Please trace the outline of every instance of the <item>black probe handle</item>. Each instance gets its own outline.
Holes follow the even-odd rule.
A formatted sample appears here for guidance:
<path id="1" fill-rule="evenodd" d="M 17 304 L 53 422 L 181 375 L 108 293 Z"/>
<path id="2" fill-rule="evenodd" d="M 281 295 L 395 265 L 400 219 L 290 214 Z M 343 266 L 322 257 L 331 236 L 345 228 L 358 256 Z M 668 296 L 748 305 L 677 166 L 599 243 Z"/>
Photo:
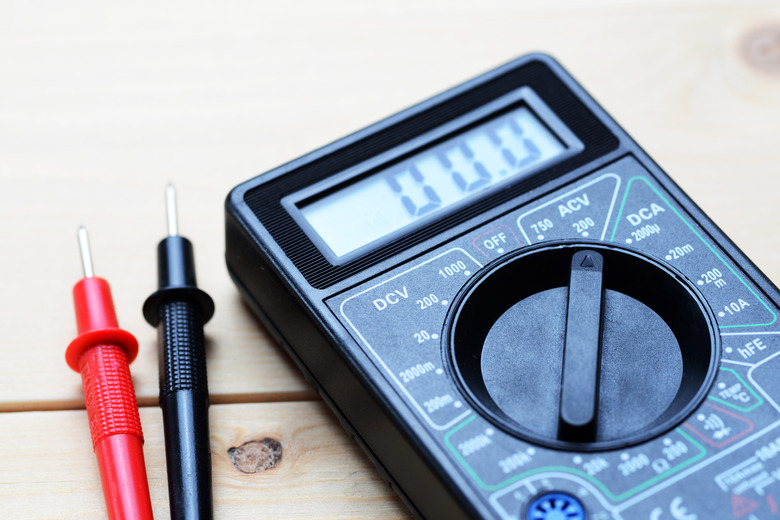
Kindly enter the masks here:
<path id="1" fill-rule="evenodd" d="M 158 329 L 160 352 L 160 402 L 163 418 L 171 517 L 175 519 L 213 519 L 211 458 L 208 413 L 209 401 L 203 328 L 204 322 L 198 307 L 189 301 L 173 301 L 160 304 Z"/>
<path id="2" fill-rule="evenodd" d="M 160 393 L 165 438 L 166 460 L 171 518 L 176 519 L 196 520 L 213 518 L 211 457 L 208 415 L 209 398 L 207 383 L 204 325 L 214 315 L 214 301 L 204 292 L 197 288 L 192 245 L 186 238 L 174 234 L 158 244 L 158 290 L 146 300 L 143 309 L 145 320 L 158 329 Z"/>

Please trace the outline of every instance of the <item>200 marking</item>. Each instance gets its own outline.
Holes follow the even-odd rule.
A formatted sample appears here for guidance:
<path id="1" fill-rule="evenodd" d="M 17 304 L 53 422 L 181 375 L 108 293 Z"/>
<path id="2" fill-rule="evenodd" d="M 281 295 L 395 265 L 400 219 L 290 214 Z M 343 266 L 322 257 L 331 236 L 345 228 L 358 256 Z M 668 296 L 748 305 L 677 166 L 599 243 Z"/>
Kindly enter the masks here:
<path id="1" fill-rule="evenodd" d="M 421 310 L 431 307 L 435 303 L 439 302 L 439 298 L 434 294 L 429 295 L 424 297 L 420 299 L 416 300 L 416 304 L 420 307 Z"/>
<path id="2" fill-rule="evenodd" d="M 572 224 L 572 225 L 577 233 L 582 233 L 592 227 L 596 225 L 592 218 L 587 217 Z"/>

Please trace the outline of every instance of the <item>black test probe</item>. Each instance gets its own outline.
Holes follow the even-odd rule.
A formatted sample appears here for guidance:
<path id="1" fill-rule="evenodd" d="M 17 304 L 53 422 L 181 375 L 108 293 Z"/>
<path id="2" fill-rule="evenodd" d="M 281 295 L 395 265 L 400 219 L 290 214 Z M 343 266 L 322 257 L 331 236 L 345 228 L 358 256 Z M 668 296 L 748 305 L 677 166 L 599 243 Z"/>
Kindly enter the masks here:
<path id="1" fill-rule="evenodd" d="M 214 302 L 203 290 L 197 289 L 192 242 L 178 234 L 174 186 L 168 185 L 166 192 L 168 236 L 158 244 L 158 290 L 147 299 L 143 307 L 143 314 L 147 322 L 158 328 L 159 350 L 160 405 L 163 415 L 171 519 L 213 519 L 211 465 L 208 417 L 209 396 L 208 392 L 203 325 L 214 315 Z"/>

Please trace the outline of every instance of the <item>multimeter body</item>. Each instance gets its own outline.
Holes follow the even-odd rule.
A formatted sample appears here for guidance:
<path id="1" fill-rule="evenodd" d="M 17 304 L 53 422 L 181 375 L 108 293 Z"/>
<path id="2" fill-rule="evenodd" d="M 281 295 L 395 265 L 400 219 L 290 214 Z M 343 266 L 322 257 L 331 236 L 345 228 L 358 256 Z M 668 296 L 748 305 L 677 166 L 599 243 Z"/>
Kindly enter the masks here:
<path id="1" fill-rule="evenodd" d="M 229 272 L 252 309 L 290 355 L 416 516 L 423 518 L 592 519 L 780 518 L 780 331 L 777 289 L 604 111 L 551 57 L 529 54 L 356 133 L 235 187 L 226 202 L 226 258 Z"/>

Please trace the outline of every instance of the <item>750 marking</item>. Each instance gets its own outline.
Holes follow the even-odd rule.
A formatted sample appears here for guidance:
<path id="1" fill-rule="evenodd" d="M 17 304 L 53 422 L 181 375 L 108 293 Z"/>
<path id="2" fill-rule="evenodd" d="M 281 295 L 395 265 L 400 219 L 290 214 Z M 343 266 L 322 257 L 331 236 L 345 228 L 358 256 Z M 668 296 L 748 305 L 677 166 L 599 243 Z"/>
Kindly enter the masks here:
<path id="1" fill-rule="evenodd" d="M 536 233 L 541 233 L 546 231 L 554 226 L 553 222 L 549 219 L 544 219 L 530 226 L 532 230 Z"/>

